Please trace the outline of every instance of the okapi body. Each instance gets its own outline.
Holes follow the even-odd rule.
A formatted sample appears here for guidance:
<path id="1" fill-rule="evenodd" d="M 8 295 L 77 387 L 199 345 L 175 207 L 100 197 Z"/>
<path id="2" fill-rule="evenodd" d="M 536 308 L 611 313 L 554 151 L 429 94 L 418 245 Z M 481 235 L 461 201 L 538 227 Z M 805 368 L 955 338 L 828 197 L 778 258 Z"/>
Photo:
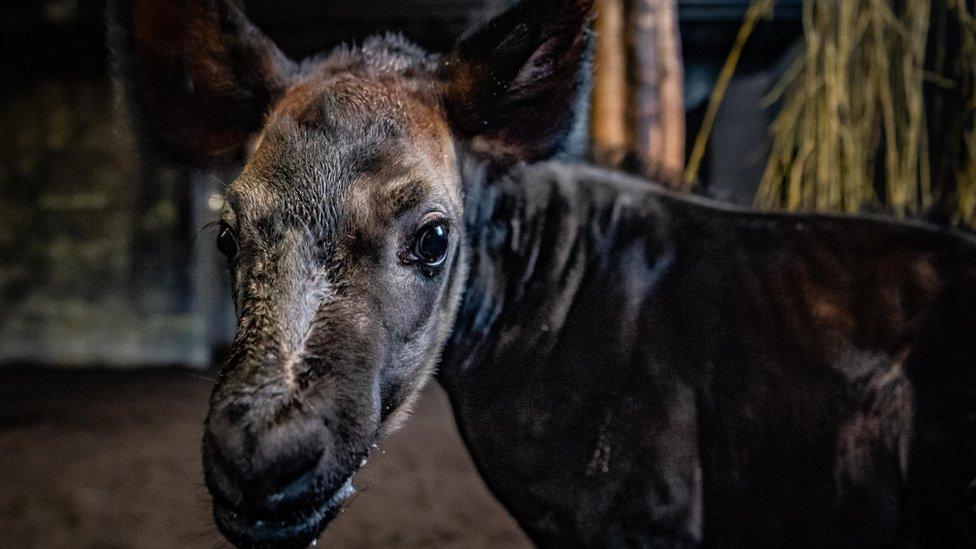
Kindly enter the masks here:
<path id="1" fill-rule="evenodd" d="M 976 541 L 976 251 L 974 240 L 921 226 L 843 217 L 751 213 L 667 193 L 638 180 L 581 165 L 546 164 L 523 169 L 468 196 L 468 233 L 475 251 L 461 310 L 441 363 L 439 378 L 449 394 L 465 441 L 488 484 L 539 545 L 680 546 L 884 545 L 953 543 L 964 546 Z"/>
<path id="2" fill-rule="evenodd" d="M 241 547 L 301 547 L 315 539 L 352 491 L 350 482 L 382 435 L 395 428 L 434 371 L 450 398 L 464 439 L 487 484 L 536 543 L 543 546 L 783 546 L 972 545 L 976 536 L 976 240 L 930 227 L 863 218 L 755 213 L 669 193 L 646 181 L 573 162 L 586 110 L 589 1 L 524 1 L 467 37 L 448 56 L 431 55 L 393 35 L 300 63 L 291 62 L 226 0 L 128 0 L 110 4 L 110 42 L 140 138 L 147 150 L 201 165 L 245 160 L 243 172 L 227 188 L 217 246 L 228 257 L 239 321 L 232 351 L 215 384 L 203 440 L 204 469 L 218 528 Z"/>

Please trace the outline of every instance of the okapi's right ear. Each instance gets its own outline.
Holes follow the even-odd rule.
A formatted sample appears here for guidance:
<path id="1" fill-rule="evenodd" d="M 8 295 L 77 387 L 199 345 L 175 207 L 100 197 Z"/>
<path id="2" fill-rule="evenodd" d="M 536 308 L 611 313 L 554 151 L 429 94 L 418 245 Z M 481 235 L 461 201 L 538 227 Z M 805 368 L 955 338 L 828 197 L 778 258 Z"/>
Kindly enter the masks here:
<path id="1" fill-rule="evenodd" d="M 454 133 L 471 144 L 472 148 L 500 160 L 515 161 L 538 161 L 572 149 L 586 118 L 589 86 L 589 25 L 593 0 L 523 0 L 462 40 L 444 63 L 443 76 L 446 81 L 444 104 Z"/>
<path id="2" fill-rule="evenodd" d="M 141 145 L 175 160 L 201 165 L 232 162 L 239 159 L 250 137 L 262 127 L 266 111 L 285 88 L 291 74 L 295 73 L 295 64 L 286 58 L 267 37 L 260 33 L 229 0 L 110 0 L 108 8 L 109 43 L 115 75 L 121 81 Z"/>

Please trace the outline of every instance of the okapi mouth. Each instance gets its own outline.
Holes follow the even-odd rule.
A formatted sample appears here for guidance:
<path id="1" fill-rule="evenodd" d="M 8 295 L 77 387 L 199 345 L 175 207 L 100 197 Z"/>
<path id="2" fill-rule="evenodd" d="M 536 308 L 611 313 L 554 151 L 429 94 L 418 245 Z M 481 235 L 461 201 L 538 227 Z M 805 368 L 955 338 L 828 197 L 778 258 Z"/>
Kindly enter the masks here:
<path id="1" fill-rule="evenodd" d="M 355 492 L 351 476 L 337 491 L 327 498 L 307 500 L 300 506 L 290 508 L 286 513 L 265 517 L 249 515 L 235 510 L 215 501 L 213 509 L 215 521 L 220 532 L 237 547 L 248 548 L 301 549 L 313 544 L 324 529 L 340 513 L 343 503 Z"/>

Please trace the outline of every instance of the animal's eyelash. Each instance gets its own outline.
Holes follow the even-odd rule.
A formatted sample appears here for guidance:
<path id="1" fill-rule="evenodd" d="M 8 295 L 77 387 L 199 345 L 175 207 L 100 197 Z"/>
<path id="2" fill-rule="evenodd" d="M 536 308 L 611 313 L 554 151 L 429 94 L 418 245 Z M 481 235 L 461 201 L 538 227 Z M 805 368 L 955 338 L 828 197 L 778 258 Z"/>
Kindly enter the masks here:
<path id="1" fill-rule="evenodd" d="M 206 223 L 199 228 L 198 233 L 203 233 L 206 231 L 215 229 L 220 227 L 221 220 L 215 220 Z"/>

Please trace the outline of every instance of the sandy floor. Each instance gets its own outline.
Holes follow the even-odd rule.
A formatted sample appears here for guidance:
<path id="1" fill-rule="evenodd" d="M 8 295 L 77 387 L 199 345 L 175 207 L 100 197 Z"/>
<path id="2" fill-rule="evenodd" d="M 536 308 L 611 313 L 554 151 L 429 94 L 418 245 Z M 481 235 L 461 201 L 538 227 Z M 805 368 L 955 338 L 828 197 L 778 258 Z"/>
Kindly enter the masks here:
<path id="1" fill-rule="evenodd" d="M 209 498 L 202 484 L 199 443 L 210 380 L 187 372 L 163 371 L 136 373 L 25 371 L 0 371 L 0 547 L 73 547 L 112 548 L 135 547 L 225 547 L 209 516 Z M 444 394 L 436 387 L 428 390 L 408 424 L 380 447 L 382 451 L 356 479 L 361 492 L 321 538 L 319 547 L 525 547 L 529 544 L 505 511 L 493 500 L 476 473 L 458 437 Z"/>

